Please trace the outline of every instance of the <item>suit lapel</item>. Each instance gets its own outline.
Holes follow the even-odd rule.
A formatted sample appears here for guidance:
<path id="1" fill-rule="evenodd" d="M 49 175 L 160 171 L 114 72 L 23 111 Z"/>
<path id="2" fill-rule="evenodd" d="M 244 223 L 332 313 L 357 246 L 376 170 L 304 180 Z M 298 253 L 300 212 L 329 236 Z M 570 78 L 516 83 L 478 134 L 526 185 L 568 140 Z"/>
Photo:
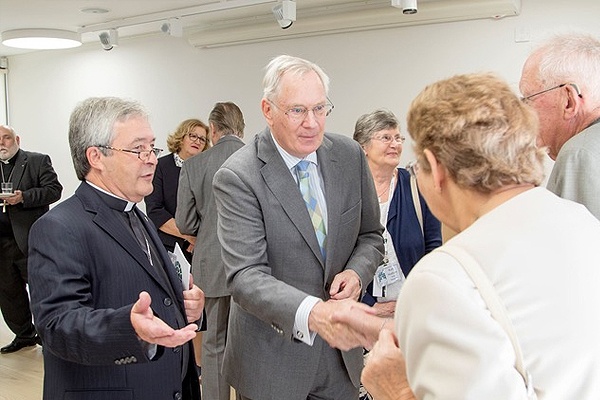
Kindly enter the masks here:
<path id="1" fill-rule="evenodd" d="M 159 277 L 153 266 L 149 263 L 148 258 L 137 242 L 134 237 L 130 232 L 130 228 L 120 219 L 115 217 L 112 210 L 107 206 L 95 192 L 95 189 L 86 184 L 83 184 L 77 189 L 76 194 L 81 200 L 86 211 L 94 213 L 93 221 L 103 230 L 136 261 L 155 281 L 169 293 L 172 293 L 165 285 L 164 279 Z M 155 235 L 151 235 L 153 241 Z"/>
<path id="2" fill-rule="evenodd" d="M 23 150 L 19 150 L 13 169 L 12 178 L 13 186 L 15 190 L 19 189 L 21 180 L 23 176 L 26 165 L 28 161 L 27 154 Z"/>
<path id="3" fill-rule="evenodd" d="M 267 128 L 257 136 L 257 157 L 265 163 L 261 169 L 261 173 L 266 185 L 281 205 L 293 224 L 298 230 L 316 257 L 323 267 L 322 256 L 310 218 L 304 202 L 294 179 L 290 173 L 282 173 L 282 171 L 289 171 L 285 163 L 279 153 Z"/>
<path id="4" fill-rule="evenodd" d="M 335 153 L 332 147 L 332 142 L 325 136 L 323 142 L 317 151 L 317 155 L 320 171 L 323 178 L 324 193 L 327 206 L 327 230 L 326 253 L 329 259 L 334 259 L 335 255 L 335 245 L 337 238 L 337 229 L 331 229 L 339 225 L 338 219 L 341 214 L 341 194 L 344 193 L 344 171 L 340 170 L 338 161 Z"/>

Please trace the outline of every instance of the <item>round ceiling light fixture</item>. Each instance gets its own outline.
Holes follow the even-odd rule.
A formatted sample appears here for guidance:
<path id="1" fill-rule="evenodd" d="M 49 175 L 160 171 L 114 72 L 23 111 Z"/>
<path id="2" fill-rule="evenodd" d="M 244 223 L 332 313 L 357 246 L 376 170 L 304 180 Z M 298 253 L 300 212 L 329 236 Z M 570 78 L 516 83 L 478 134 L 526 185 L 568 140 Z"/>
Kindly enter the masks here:
<path id="1" fill-rule="evenodd" d="M 65 30 L 51 29 L 17 29 L 5 31 L 1 34 L 2 44 L 9 47 L 24 49 L 33 49 L 37 50 L 54 49 L 60 49 L 71 48 L 81 46 L 81 36 L 79 33 Z"/>

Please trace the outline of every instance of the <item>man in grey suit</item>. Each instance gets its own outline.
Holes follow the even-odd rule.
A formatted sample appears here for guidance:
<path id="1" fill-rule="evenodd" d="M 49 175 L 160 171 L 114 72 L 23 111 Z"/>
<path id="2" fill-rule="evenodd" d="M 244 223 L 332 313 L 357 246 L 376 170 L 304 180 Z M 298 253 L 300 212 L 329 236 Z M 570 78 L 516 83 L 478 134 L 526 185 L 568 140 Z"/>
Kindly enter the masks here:
<path id="1" fill-rule="evenodd" d="M 555 163 L 548 181 L 547 188 L 561 197 L 584 204 L 600 220 L 600 177 L 597 172 L 600 168 L 600 40 L 589 35 L 579 34 L 565 34 L 553 38 L 535 50 L 528 58 L 523 68 L 520 84 L 520 91 L 525 95 L 523 99 L 535 109 L 539 116 L 540 124 L 538 144 L 548 148 L 548 153 Z"/>
<path id="2" fill-rule="evenodd" d="M 378 204 L 373 182 L 363 151 L 350 137 L 325 133 L 325 119 L 334 107 L 328 98 L 329 79 L 320 67 L 311 62 L 291 56 L 278 56 L 268 63 L 263 83 L 264 91 L 261 106 L 268 128 L 257 135 L 254 141 L 232 155 L 216 173 L 213 183 L 218 213 L 218 235 L 222 247 L 228 285 L 232 295 L 228 337 L 222 374 L 237 391 L 238 398 L 256 400 L 357 399 L 360 374 L 363 362 L 362 349 L 349 350 L 355 342 L 348 330 L 330 319 L 336 310 L 356 305 L 382 259 L 383 243 Z"/>
<path id="3" fill-rule="evenodd" d="M 112 97 L 89 98 L 77 106 L 70 117 L 69 142 L 77 177 L 82 181 L 75 194 L 38 219 L 31 229 L 29 270 L 32 309 L 44 347 L 44 380 L 43 399 L 48 400 L 61 399 L 130 400 L 165 399 L 199 400 L 200 391 L 192 344 L 202 313 L 204 298 L 202 291 L 191 281 L 188 287 L 184 287 L 152 223 L 136 206 L 151 190 L 159 149 L 154 147 L 155 139 L 146 111 L 138 103 Z"/>
<path id="4" fill-rule="evenodd" d="M 20 149 L 20 138 L 10 126 L 0 125 L 0 175 L 2 182 L 12 182 L 13 193 L 0 200 L 1 209 L 0 216 L 0 309 L 7 325 L 16 336 L 12 342 L 0 349 L 1 354 L 13 353 L 25 347 L 41 344 L 33 324 L 28 295 L 26 286 L 28 281 L 27 268 L 28 242 L 30 228 L 35 221 L 49 210 L 49 205 L 60 199 L 62 187 L 54 170 L 49 155 L 26 151 Z"/>
<path id="5" fill-rule="evenodd" d="M 222 364 L 226 341 L 230 304 L 230 293 L 226 286 L 225 272 L 221 254 L 221 248 L 217 235 L 217 212 L 212 187 L 213 178 L 216 172 L 229 157 L 244 145 L 242 140 L 245 126 L 242 112 L 237 105 L 231 102 L 218 102 L 209 115 L 210 134 L 213 147 L 185 161 L 181 170 L 177 195 L 177 204 L 175 218 L 178 229 L 185 234 L 196 236 L 197 246 L 193 254 L 192 268 L 194 279 L 205 294 L 205 306 L 207 329 L 202 338 L 202 391 L 204 400 L 230 400 L 230 387 L 221 374 L 220 368 Z"/>

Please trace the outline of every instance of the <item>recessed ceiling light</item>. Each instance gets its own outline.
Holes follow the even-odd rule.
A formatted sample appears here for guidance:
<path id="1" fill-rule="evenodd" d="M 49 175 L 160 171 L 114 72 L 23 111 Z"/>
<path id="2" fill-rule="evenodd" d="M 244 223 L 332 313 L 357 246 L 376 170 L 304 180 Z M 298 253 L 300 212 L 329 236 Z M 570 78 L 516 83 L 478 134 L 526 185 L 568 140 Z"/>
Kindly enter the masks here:
<path id="1" fill-rule="evenodd" d="M 101 14 L 107 13 L 110 11 L 107 9 L 95 7 L 91 7 L 89 8 L 84 8 L 80 10 L 82 13 Z"/>
<path id="2" fill-rule="evenodd" d="M 38 50 L 51 49 L 60 49 L 77 47 L 82 45 L 80 33 L 70 31 L 53 29 L 18 29 L 6 31 L 1 34 L 2 44 L 6 46 L 24 49 L 34 49 Z"/>

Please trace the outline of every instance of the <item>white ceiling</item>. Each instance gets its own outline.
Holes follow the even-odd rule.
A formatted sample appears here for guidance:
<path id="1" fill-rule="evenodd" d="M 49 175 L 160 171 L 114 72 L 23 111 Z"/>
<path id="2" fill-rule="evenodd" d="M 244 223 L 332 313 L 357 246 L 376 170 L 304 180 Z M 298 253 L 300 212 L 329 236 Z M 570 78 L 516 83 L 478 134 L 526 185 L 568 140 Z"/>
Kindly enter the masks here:
<path id="1" fill-rule="evenodd" d="M 520 0 L 419 0 L 419 12 L 414 15 L 403 15 L 400 9 L 392 7 L 390 0 L 297 0 L 297 20 L 290 29 L 282 30 L 275 21 L 271 9 L 279 1 L 275 0 L 0 0 L 0 32 L 13 29 L 36 28 L 62 29 L 80 32 L 84 42 L 99 41 L 98 34 L 110 28 L 117 28 L 121 38 L 136 35 L 159 34 L 161 25 L 170 17 L 179 18 L 183 25 L 184 35 L 193 45 L 202 47 L 217 43 L 223 45 L 254 41 L 271 40 L 288 36 L 305 36 L 392 26 L 400 24 L 433 23 L 443 21 L 491 17 L 498 14 L 514 15 L 520 12 Z M 26 52 L 0 45 L 0 56 L 8 56 Z M 105 13 L 86 13 L 81 10 L 99 8 L 109 11 Z"/>

